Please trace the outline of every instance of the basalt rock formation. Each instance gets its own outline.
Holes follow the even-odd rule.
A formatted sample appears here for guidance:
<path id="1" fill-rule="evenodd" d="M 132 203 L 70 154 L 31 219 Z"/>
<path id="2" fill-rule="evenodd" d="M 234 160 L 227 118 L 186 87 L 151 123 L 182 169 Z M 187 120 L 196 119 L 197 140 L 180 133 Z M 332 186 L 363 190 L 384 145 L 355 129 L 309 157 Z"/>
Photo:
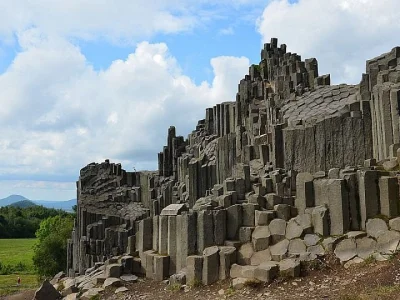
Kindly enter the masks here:
<path id="1" fill-rule="evenodd" d="M 68 244 L 68 272 L 71 277 L 93 271 L 105 261 L 104 276 L 118 277 L 124 273 L 140 274 L 158 280 L 186 277 L 187 282 L 200 281 L 207 285 L 230 276 L 240 283 L 243 277 L 269 281 L 282 272 L 298 277 L 301 260 L 310 260 L 332 250 L 343 262 L 366 259 L 370 254 L 380 259 L 398 249 L 400 238 L 399 182 L 400 142 L 400 46 L 368 62 L 359 85 L 330 85 L 330 75 L 319 75 L 316 58 L 303 60 L 295 53 L 288 53 L 284 44 L 278 46 L 277 39 L 272 39 L 261 51 L 261 63 L 249 67 L 249 73 L 239 83 L 235 102 L 224 102 L 206 110 L 205 119 L 198 121 L 196 128 L 186 139 L 177 135 L 174 126 L 168 129 L 167 144 L 158 155 L 158 170 L 153 172 L 126 172 L 120 165 L 108 162 L 90 164 L 82 169 L 77 184 L 78 212 L 77 221 Z M 377 216 L 391 219 L 388 224 Z"/>

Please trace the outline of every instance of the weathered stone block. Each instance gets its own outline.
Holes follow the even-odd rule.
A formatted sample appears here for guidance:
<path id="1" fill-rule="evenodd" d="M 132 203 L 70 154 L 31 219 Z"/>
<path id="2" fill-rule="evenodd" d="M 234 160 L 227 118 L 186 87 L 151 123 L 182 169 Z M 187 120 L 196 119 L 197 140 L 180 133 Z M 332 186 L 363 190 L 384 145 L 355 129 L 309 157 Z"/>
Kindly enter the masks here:
<path id="1" fill-rule="evenodd" d="M 284 239 L 285 239 L 286 229 L 286 221 L 285 221 L 281 219 L 275 219 L 270 222 L 269 227 L 270 232 L 272 241 L 273 244 L 277 243 Z"/>
<path id="2" fill-rule="evenodd" d="M 232 265 L 236 263 L 237 259 L 237 252 L 235 247 L 223 246 L 218 249 L 220 249 L 219 256 L 219 279 L 222 280 L 229 278 L 229 276 L 230 270 Z"/>
<path id="3" fill-rule="evenodd" d="M 198 284 L 198 283 L 202 282 L 203 259 L 203 256 L 200 256 L 195 255 L 191 256 L 188 256 L 186 261 L 187 269 L 187 284 L 192 285 Z"/>
<path id="4" fill-rule="evenodd" d="M 239 232 L 239 241 L 242 243 L 246 243 L 251 242 L 252 232 L 253 234 L 254 228 L 255 227 L 240 227 Z"/>
<path id="5" fill-rule="evenodd" d="M 211 211 L 199 211 L 197 217 L 197 249 L 199 253 L 203 252 L 204 249 L 214 244 L 214 237 L 213 212 Z"/>
<path id="6" fill-rule="evenodd" d="M 219 277 L 219 248 L 216 246 L 212 246 L 214 247 L 209 247 L 203 250 L 203 263 L 202 278 L 202 282 L 204 285 L 208 285 L 218 281 Z"/>
<path id="7" fill-rule="evenodd" d="M 290 243 L 289 240 L 287 240 L 285 239 L 270 247 L 271 254 L 272 260 L 276 261 L 280 261 L 287 257 L 289 244 Z"/>
<path id="8" fill-rule="evenodd" d="M 288 277 L 298 277 L 300 276 L 301 268 L 300 261 L 297 259 L 285 259 L 279 262 L 279 269 L 281 276 Z"/>
<path id="9" fill-rule="evenodd" d="M 270 243 L 271 234 L 268 226 L 257 226 L 252 234 L 252 240 L 254 251 L 259 251 L 264 250 L 268 248 Z"/>
<path id="10" fill-rule="evenodd" d="M 250 227 L 254 227 L 255 223 L 255 212 L 259 207 L 258 205 L 247 203 L 243 204 L 242 205 L 242 213 L 243 211 L 242 220 L 242 225 L 245 226 Z"/>
<path id="11" fill-rule="evenodd" d="M 261 251 L 256 252 L 255 251 L 250 260 L 252 266 L 257 266 L 268 261 L 271 261 L 272 259 L 270 250 L 269 248 Z"/>
<path id="12" fill-rule="evenodd" d="M 377 218 L 373 219 L 369 219 L 366 224 L 366 231 L 368 235 L 375 238 L 376 239 L 382 233 L 387 231 L 388 229 L 388 227 L 385 221 L 381 219 Z"/>
<path id="13" fill-rule="evenodd" d="M 334 254 L 339 258 L 341 262 L 345 262 L 353 258 L 357 255 L 357 252 L 356 243 L 354 239 L 344 239 L 338 243 L 334 251 Z"/>
<path id="14" fill-rule="evenodd" d="M 238 264 L 243 265 L 250 265 L 251 263 L 251 258 L 254 252 L 253 246 L 252 243 L 246 243 L 241 246 L 237 254 L 237 260 Z"/>
<path id="15" fill-rule="evenodd" d="M 154 272 L 153 279 L 159 281 L 161 281 L 169 277 L 170 271 L 170 257 L 168 256 L 154 255 L 154 264 L 153 262 Z"/>
<path id="16" fill-rule="evenodd" d="M 278 276 L 279 272 L 279 267 L 275 264 L 271 262 L 267 262 L 260 265 L 255 269 L 254 273 L 254 277 L 259 280 L 263 282 L 270 283 Z"/>
<path id="17" fill-rule="evenodd" d="M 397 177 L 390 177 L 384 176 L 379 178 L 380 204 L 380 208 L 381 214 L 388 216 L 390 218 L 395 217 L 399 215 L 399 206 L 400 202 L 399 197 L 399 185 Z"/>
<path id="18" fill-rule="evenodd" d="M 329 222 L 329 212 L 327 208 L 323 206 L 318 206 L 313 209 L 312 214 L 312 220 L 314 228 L 314 232 L 321 235 L 322 236 L 328 236 L 330 231 Z"/>
<path id="19" fill-rule="evenodd" d="M 275 217 L 275 211 L 262 211 L 256 210 L 255 213 L 255 226 L 260 226 L 269 225 L 269 224 Z"/>
<path id="20" fill-rule="evenodd" d="M 238 233 L 239 229 L 242 225 L 242 206 L 240 205 L 234 205 L 232 206 L 227 208 L 227 239 L 232 240 L 236 240 L 238 237 Z"/>
<path id="21" fill-rule="evenodd" d="M 299 214 L 303 214 L 306 207 L 313 207 L 315 204 L 314 199 L 313 176 L 309 173 L 298 173 L 296 179 L 296 193 L 295 206 L 297 207 Z"/>

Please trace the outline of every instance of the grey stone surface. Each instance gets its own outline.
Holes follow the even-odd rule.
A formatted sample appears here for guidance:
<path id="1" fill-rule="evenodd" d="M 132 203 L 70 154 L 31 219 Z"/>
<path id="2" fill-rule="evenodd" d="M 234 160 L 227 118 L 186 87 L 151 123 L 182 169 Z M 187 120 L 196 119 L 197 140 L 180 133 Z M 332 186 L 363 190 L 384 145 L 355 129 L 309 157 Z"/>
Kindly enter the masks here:
<path id="1" fill-rule="evenodd" d="M 261 251 L 255 252 L 253 254 L 250 260 L 250 262 L 252 266 L 256 266 L 268 261 L 270 261 L 272 260 L 271 253 L 269 248 L 266 249 Z"/>
<path id="2" fill-rule="evenodd" d="M 308 246 L 314 246 L 318 244 L 318 243 L 321 239 L 318 235 L 314 234 L 306 234 L 304 237 L 304 241 L 307 247 Z"/>
<path id="3" fill-rule="evenodd" d="M 35 292 L 33 300 L 55 300 L 60 298 L 62 296 L 61 295 L 48 280 L 45 280 L 42 284 Z"/>
<path id="4" fill-rule="evenodd" d="M 270 247 L 271 254 L 272 260 L 276 261 L 280 261 L 286 257 L 288 253 L 289 242 L 290 241 L 285 239 Z"/>
<path id="5" fill-rule="evenodd" d="M 391 230 L 400 231 L 400 217 L 399 217 L 389 220 L 389 226 Z"/>
<path id="6" fill-rule="evenodd" d="M 254 251 L 259 251 L 264 250 L 268 248 L 270 244 L 271 234 L 268 226 L 259 226 L 254 229 L 254 230 L 251 237 L 252 242 Z"/>
<path id="7" fill-rule="evenodd" d="M 260 226 L 269 225 L 269 224 L 275 217 L 275 211 L 271 211 L 271 210 L 264 211 L 256 210 L 255 213 L 255 226 Z"/>
<path id="8" fill-rule="evenodd" d="M 281 219 L 274 219 L 274 220 L 270 222 L 269 227 L 270 232 L 272 241 L 273 244 L 277 243 L 282 240 L 285 239 L 286 229 L 286 221 L 285 221 Z"/>
<path id="9" fill-rule="evenodd" d="M 296 259 L 294 259 L 288 258 L 290 259 L 285 259 L 279 262 L 279 267 L 280 275 L 286 277 L 299 277 L 300 275 L 301 270 L 300 261 Z"/>
<path id="10" fill-rule="evenodd" d="M 188 210 L 186 205 L 184 204 L 171 204 L 169 205 L 163 209 L 162 210 L 160 215 L 165 216 L 176 216 L 180 214 L 183 212 Z"/>
<path id="11" fill-rule="evenodd" d="M 227 239 L 232 240 L 234 240 L 238 238 L 238 232 L 243 223 L 242 220 L 242 206 L 237 204 L 227 208 Z"/>
<path id="12" fill-rule="evenodd" d="M 374 219 L 369 219 L 366 224 L 366 231 L 369 237 L 370 236 L 376 238 L 383 232 L 387 231 L 388 229 L 388 227 L 385 221 L 381 219 L 376 218 Z"/>
<path id="13" fill-rule="evenodd" d="M 344 239 L 338 243 L 334 251 L 334 254 L 339 258 L 341 262 L 345 262 L 353 258 L 357 255 L 356 243 L 354 239 Z"/>
<path id="14" fill-rule="evenodd" d="M 381 253 L 382 254 L 391 254 L 395 253 L 398 248 L 400 240 L 400 233 L 396 231 L 388 231 L 390 230 L 381 232 L 378 234 L 376 247 L 377 251 Z"/>
<path id="15" fill-rule="evenodd" d="M 220 264 L 219 248 L 216 246 L 212 246 L 214 247 L 209 247 L 203 250 L 203 268 L 202 281 L 204 285 L 208 285 L 218 281 L 219 277 L 219 262 Z"/>
<path id="16" fill-rule="evenodd" d="M 225 246 L 223 246 L 218 249 L 220 249 L 219 256 L 220 261 L 219 262 L 219 279 L 222 280 L 229 278 L 229 275 L 231 267 L 237 260 L 237 251 L 235 247 Z"/>
<path id="17" fill-rule="evenodd" d="M 239 232 L 239 239 L 240 243 L 246 243 L 251 242 L 252 234 L 255 228 L 253 227 L 240 227 Z"/>
<path id="18" fill-rule="evenodd" d="M 203 266 L 203 256 L 191 255 L 186 258 L 187 272 L 187 283 L 191 285 L 202 282 Z"/>
<path id="19" fill-rule="evenodd" d="M 356 244 L 357 250 L 356 248 L 357 254 L 357 256 L 363 259 L 367 259 L 368 257 L 372 256 L 376 249 L 376 241 L 373 239 L 368 237 L 364 237 L 356 240 Z"/>
<path id="20" fill-rule="evenodd" d="M 263 282 L 270 283 L 278 276 L 279 272 L 279 267 L 275 264 L 268 262 L 260 265 L 255 269 L 254 273 L 254 277 L 259 280 Z"/>
<path id="21" fill-rule="evenodd" d="M 312 214 L 312 220 L 314 228 L 314 232 L 322 236 L 327 236 L 330 234 L 329 217 L 329 213 L 327 208 L 323 206 L 318 206 L 313 209 Z"/>
<path id="22" fill-rule="evenodd" d="M 237 256 L 237 260 L 238 264 L 243 265 L 250 265 L 251 263 L 251 258 L 254 252 L 254 249 L 252 243 L 245 243 L 247 244 L 243 244 L 238 251 Z"/>
<path id="23" fill-rule="evenodd" d="M 297 238 L 295 239 L 290 240 L 288 248 L 288 251 L 289 255 L 299 255 L 302 253 L 306 252 L 307 248 L 306 245 L 302 239 Z"/>
<path id="24" fill-rule="evenodd" d="M 286 239 L 290 240 L 295 238 L 299 238 L 302 237 L 303 233 L 303 227 L 298 222 L 296 218 L 293 218 L 288 221 L 286 229 Z"/>

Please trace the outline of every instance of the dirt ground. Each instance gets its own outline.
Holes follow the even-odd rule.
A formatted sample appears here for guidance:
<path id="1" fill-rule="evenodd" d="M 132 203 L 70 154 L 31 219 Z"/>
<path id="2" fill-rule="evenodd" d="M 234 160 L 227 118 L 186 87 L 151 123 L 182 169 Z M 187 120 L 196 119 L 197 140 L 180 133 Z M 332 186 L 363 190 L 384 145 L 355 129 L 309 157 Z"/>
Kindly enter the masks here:
<path id="1" fill-rule="evenodd" d="M 208 286 L 190 287 L 169 286 L 163 282 L 155 282 L 151 280 L 141 278 L 137 283 L 126 285 L 129 291 L 115 295 L 113 290 L 109 290 L 99 299 L 116 300 L 151 300 L 155 299 L 172 300 L 183 299 L 190 300 L 197 299 L 201 300 L 212 299 L 230 299 L 234 300 L 245 299 L 263 299 L 267 300 L 284 299 L 302 299 L 306 300 L 319 299 L 356 300 L 400 299 L 400 255 L 396 255 L 388 261 L 384 262 L 369 261 L 346 269 L 335 262 L 327 262 L 323 261 L 306 266 L 302 276 L 294 279 L 284 278 L 279 278 L 269 285 L 265 285 L 253 282 L 252 286 L 247 286 L 241 290 L 234 290 L 230 287 L 231 281 L 227 280 Z M 17 300 L 32 299 L 33 294 L 31 290 L 20 294 L 6 297 L 1 299 Z"/>

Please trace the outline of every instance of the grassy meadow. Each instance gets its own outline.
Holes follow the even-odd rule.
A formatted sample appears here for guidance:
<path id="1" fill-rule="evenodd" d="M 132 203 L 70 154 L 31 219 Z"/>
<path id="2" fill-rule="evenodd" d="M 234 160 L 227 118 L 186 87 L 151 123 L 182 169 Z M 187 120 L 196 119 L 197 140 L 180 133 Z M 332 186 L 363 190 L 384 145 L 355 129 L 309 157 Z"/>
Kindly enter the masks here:
<path id="1" fill-rule="evenodd" d="M 1 296 L 16 292 L 21 290 L 34 288 L 38 286 L 37 280 L 37 276 L 35 273 L 32 260 L 33 252 L 33 246 L 37 239 L 0 239 L 0 296 Z M 21 285 L 17 287 L 17 281 L 18 275 L 21 279 Z"/>

